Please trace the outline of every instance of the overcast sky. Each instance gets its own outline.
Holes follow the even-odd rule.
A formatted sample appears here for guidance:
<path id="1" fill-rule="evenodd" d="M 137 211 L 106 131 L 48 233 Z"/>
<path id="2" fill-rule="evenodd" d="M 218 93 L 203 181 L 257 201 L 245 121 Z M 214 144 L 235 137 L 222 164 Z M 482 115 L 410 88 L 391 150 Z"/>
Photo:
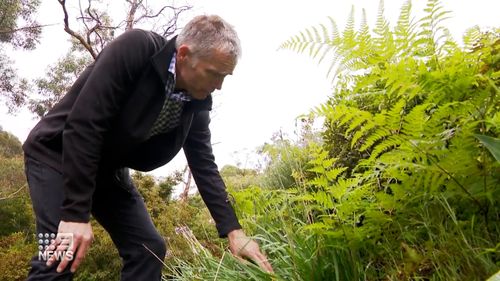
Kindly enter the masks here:
<path id="1" fill-rule="evenodd" d="M 293 138 L 295 119 L 298 115 L 306 113 L 312 108 L 325 101 L 331 92 L 332 86 L 326 76 L 325 66 L 319 66 L 305 55 L 286 50 L 277 50 L 280 44 L 305 28 L 328 22 L 327 17 L 331 16 L 342 29 L 353 4 L 355 9 L 356 21 L 360 22 L 362 8 L 366 10 L 369 27 L 374 28 L 379 0 L 312 0 L 304 1 L 282 0 L 263 0 L 245 1 L 223 0 L 187 1 L 195 6 L 190 15 L 201 14 L 218 14 L 234 25 L 241 39 L 243 48 L 243 56 L 236 69 L 233 76 L 227 78 L 221 91 L 217 92 L 214 97 L 216 106 L 211 125 L 216 161 L 220 167 L 226 164 L 240 163 L 242 167 L 254 164 L 245 160 L 257 147 L 269 141 L 274 132 L 281 130 L 287 132 Z M 466 29 L 475 25 L 500 27 L 498 12 L 500 8 L 500 0 L 447 0 L 441 2 L 446 10 L 452 11 L 451 18 L 444 22 L 458 41 Z M 27 77 L 36 77 L 42 75 L 46 68 L 64 54 L 68 37 L 62 29 L 62 25 L 44 28 L 42 42 L 36 51 L 13 54 L 19 73 Z M 35 122 L 29 114 L 23 113 L 13 116 L 5 115 L 6 110 L 3 103 L 0 108 L 0 124 L 4 130 L 12 132 L 23 142 Z M 42 1 L 40 16 L 40 23 L 62 23 L 62 11 L 57 1 Z M 396 23 L 400 8 L 405 1 L 399 0 L 385 0 L 385 17 L 392 23 Z M 185 162 L 183 154 L 171 164 L 154 172 L 155 175 L 163 175 L 174 169 L 182 169 Z M 421 0 L 413 0 L 413 16 L 419 17 L 427 1 Z"/>

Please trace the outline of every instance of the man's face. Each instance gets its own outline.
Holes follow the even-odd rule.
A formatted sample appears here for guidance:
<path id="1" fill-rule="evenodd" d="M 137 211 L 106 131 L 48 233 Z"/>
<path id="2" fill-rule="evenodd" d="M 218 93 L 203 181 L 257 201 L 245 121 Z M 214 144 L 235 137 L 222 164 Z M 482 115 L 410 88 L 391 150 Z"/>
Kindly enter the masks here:
<path id="1" fill-rule="evenodd" d="M 176 71 L 177 78 L 176 87 L 184 89 L 194 99 L 202 100 L 208 97 L 211 93 L 217 89 L 220 90 L 225 77 L 231 75 L 236 65 L 236 61 L 232 56 L 217 50 L 213 50 L 209 56 L 205 57 L 198 57 L 192 54 L 187 46 L 181 46 L 178 51 L 177 58 Z"/>

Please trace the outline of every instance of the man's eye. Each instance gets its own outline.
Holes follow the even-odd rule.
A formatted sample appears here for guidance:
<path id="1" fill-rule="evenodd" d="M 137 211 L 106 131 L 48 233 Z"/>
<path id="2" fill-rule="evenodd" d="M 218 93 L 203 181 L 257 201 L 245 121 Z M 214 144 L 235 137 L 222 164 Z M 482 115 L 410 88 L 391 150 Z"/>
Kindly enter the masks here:
<path id="1" fill-rule="evenodd" d="M 213 71 L 210 71 L 209 69 L 208 74 L 212 77 L 217 77 L 218 75 L 219 74 Z"/>

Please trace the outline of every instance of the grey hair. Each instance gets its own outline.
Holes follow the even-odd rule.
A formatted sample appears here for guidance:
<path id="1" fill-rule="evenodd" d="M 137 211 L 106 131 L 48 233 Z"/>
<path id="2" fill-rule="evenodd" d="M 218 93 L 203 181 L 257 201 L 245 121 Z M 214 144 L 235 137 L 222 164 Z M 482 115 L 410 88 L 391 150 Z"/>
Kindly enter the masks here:
<path id="1" fill-rule="evenodd" d="M 176 39 L 176 48 L 183 44 L 188 45 L 195 56 L 202 57 L 206 57 L 210 56 L 212 51 L 218 50 L 231 55 L 236 60 L 241 57 L 241 44 L 237 34 L 234 28 L 222 18 L 216 15 L 202 15 L 194 17 L 190 22 L 188 22 Z"/>

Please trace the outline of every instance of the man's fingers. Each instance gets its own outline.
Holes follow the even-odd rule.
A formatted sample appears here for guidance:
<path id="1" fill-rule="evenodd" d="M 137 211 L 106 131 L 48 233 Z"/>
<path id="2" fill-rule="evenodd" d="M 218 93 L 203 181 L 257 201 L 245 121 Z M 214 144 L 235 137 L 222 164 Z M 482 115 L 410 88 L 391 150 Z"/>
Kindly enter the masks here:
<path id="1" fill-rule="evenodd" d="M 65 255 L 64 258 L 57 268 L 57 271 L 60 272 L 64 270 L 68 264 L 76 258 L 71 267 L 71 272 L 75 272 L 84 258 L 89 247 L 92 242 L 92 235 L 86 236 L 82 236 L 78 235 L 73 238 Z"/>
<path id="2" fill-rule="evenodd" d="M 241 260 L 242 258 L 246 258 L 250 261 L 257 264 L 261 269 L 266 271 L 270 273 L 274 273 L 271 265 L 268 261 L 267 257 L 261 252 L 258 244 L 253 240 L 246 237 L 244 233 L 240 230 L 234 230 L 228 234 L 230 249 L 234 256 Z"/>
<path id="3" fill-rule="evenodd" d="M 259 251 L 255 252 L 248 256 L 260 267 L 264 270 L 271 273 L 274 273 L 272 267 L 268 261 L 267 257 Z"/>
<path id="4" fill-rule="evenodd" d="M 70 270 L 74 273 L 85 256 L 86 253 L 92 242 L 93 238 L 92 228 L 89 222 L 85 223 L 61 221 L 60 220 L 57 237 L 50 249 L 55 248 L 55 250 L 47 263 L 50 267 L 54 262 L 59 261 L 60 262 L 57 268 L 57 272 L 61 272 L 68 268 L 68 264 L 72 263 Z"/>
<path id="5" fill-rule="evenodd" d="M 255 263 L 264 270 L 270 273 L 274 273 L 273 269 L 267 258 L 263 253 L 258 250 L 254 251 L 246 251 L 244 257 L 248 258 L 249 259 Z M 235 255 L 240 261 L 243 260 L 240 256 L 242 255 Z"/>
<path id="6" fill-rule="evenodd" d="M 273 269 L 267 258 L 264 254 L 260 253 L 257 253 L 258 259 L 257 261 L 260 267 L 266 271 L 270 273 L 274 273 Z"/>
<path id="7" fill-rule="evenodd" d="M 89 248 L 92 241 L 92 238 L 88 238 L 90 239 L 84 239 L 80 247 L 76 253 L 76 256 L 71 267 L 71 272 L 75 272 L 83 260 L 85 256 L 87 251 Z"/>
<path id="8" fill-rule="evenodd" d="M 67 266 L 71 261 L 73 258 L 73 257 L 72 253 L 68 251 L 67 253 L 66 251 L 62 259 L 62 260 L 58 266 L 57 268 L 57 272 L 62 272 Z"/>
<path id="9" fill-rule="evenodd" d="M 48 260 L 47 261 L 46 265 L 50 267 L 56 260 L 57 254 L 55 254 L 59 251 L 62 251 L 64 246 L 61 247 L 61 239 L 58 235 L 58 237 L 56 237 L 45 251 L 53 251 L 54 254 L 50 256 Z M 47 252 L 44 254 L 47 255 Z"/>
<path id="10" fill-rule="evenodd" d="M 61 245 L 59 246 L 63 246 L 67 247 L 65 249 L 64 256 L 60 255 L 58 256 L 63 258 L 57 268 L 57 272 L 62 272 L 73 259 L 73 256 L 76 251 L 79 250 L 80 242 L 81 244 L 81 239 L 78 237 L 71 237 L 71 239 L 67 238 L 67 239 L 62 238 Z"/>

